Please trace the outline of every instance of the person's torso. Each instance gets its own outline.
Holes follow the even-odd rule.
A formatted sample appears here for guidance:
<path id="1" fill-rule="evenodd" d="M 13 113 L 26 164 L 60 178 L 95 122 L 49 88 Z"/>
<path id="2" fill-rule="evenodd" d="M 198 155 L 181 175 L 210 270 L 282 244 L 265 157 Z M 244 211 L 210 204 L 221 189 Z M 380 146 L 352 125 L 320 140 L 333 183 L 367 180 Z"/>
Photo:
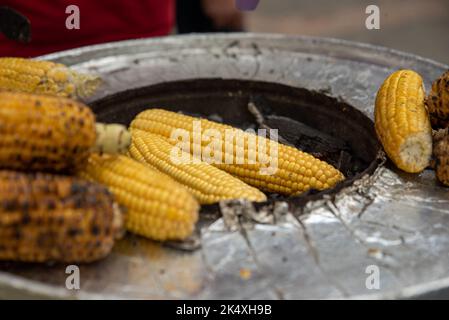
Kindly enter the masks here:
<path id="1" fill-rule="evenodd" d="M 138 0 L 126 1 L 114 0 L 104 1 L 82 0 L 38 0 L 34 1 L 24 0 L 3 0 L 1 4 L 13 8 L 28 17 L 31 22 L 32 41 L 28 44 L 19 44 L 0 35 L 0 56 L 34 56 L 80 46 L 105 42 L 144 37 L 166 35 L 171 31 L 174 21 L 174 7 L 172 0 Z M 66 12 L 66 8 L 71 5 L 76 5 L 80 12 L 80 29 L 67 29 L 66 20 L 71 14 Z"/>

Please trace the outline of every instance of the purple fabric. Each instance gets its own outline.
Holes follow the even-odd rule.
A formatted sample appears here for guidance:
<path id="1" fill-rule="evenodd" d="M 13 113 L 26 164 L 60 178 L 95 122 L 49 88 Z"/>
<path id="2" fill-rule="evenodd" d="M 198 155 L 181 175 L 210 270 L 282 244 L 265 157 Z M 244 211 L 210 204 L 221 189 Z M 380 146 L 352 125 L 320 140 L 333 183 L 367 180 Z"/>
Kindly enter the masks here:
<path id="1" fill-rule="evenodd" d="M 239 10 L 246 11 L 250 11 L 255 10 L 259 2 L 259 0 L 236 0 L 236 5 Z"/>

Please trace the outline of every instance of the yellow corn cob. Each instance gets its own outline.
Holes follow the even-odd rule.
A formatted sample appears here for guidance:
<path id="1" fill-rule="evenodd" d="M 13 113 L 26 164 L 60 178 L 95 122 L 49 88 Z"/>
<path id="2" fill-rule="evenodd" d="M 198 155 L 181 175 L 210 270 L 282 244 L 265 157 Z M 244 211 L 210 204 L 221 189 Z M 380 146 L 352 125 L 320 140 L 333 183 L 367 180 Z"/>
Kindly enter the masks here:
<path id="1" fill-rule="evenodd" d="M 127 148 L 130 143 L 130 134 L 123 125 L 95 123 L 95 116 L 89 108 L 81 103 L 67 98 L 2 91 L 0 95 L 0 168 L 23 170 L 51 171 L 56 172 L 69 171 L 82 164 L 87 158 L 91 150 L 99 150 L 110 153 L 119 152 Z"/>
<path id="2" fill-rule="evenodd" d="M 102 81 L 99 77 L 78 73 L 61 64 L 48 61 L 42 61 L 19 58 L 5 57 L 0 59 L 0 89 L 31 93 L 47 94 L 73 98 L 78 97 L 82 98 L 87 97 L 94 93 Z"/>
<path id="3" fill-rule="evenodd" d="M 29 174 L 10 171 L 0 171 L 0 260 L 35 262 L 90 262 L 105 257 L 112 249 L 115 237 L 119 234 L 121 226 L 121 216 L 117 206 L 114 207 L 112 196 L 105 187 L 76 178 L 41 173 Z"/>
<path id="4" fill-rule="evenodd" d="M 270 156 L 271 148 L 278 148 L 277 165 L 277 170 L 270 174 L 263 174 L 261 169 L 267 166 L 261 161 L 255 161 L 251 164 L 250 157 L 254 150 L 248 148 L 250 139 L 254 141 L 255 135 L 229 126 L 164 110 L 158 109 L 150 109 L 139 114 L 131 124 L 131 129 L 137 129 L 169 138 L 174 130 L 179 129 L 186 130 L 190 137 L 190 152 L 193 153 L 195 148 L 194 143 L 193 122 L 200 120 L 202 130 L 215 129 L 220 133 L 222 145 L 221 160 L 217 163 L 211 163 L 216 167 L 225 171 L 251 185 L 265 191 L 291 195 L 306 191 L 311 188 L 321 190 L 331 187 L 345 178 L 342 173 L 330 165 L 310 155 L 292 147 L 276 143 L 258 136 L 256 146 L 265 145 L 267 150 L 266 155 L 268 159 L 275 160 Z M 235 142 L 226 144 L 226 131 L 235 133 L 246 141 L 244 145 L 239 145 Z M 207 153 L 207 141 L 201 140 L 201 147 L 203 154 Z M 178 142 L 170 140 L 173 144 Z M 236 153 L 238 149 L 240 154 Z"/>
<path id="5" fill-rule="evenodd" d="M 104 155 L 92 154 L 89 158 L 87 165 L 78 175 L 106 185 L 113 194 L 117 202 L 127 209 L 125 221 L 126 228 L 132 232 L 156 240 L 173 240 L 186 238 L 193 232 L 198 216 L 199 204 L 188 191 L 169 177 L 125 156 L 119 155 Z"/>
<path id="6" fill-rule="evenodd" d="M 209 204 L 228 199 L 244 199 L 257 202 L 266 201 L 266 196 L 257 189 L 246 184 L 242 181 L 217 168 L 205 162 L 195 163 L 174 163 L 171 159 L 171 154 L 173 147 L 169 141 L 159 136 L 135 129 L 132 133 L 133 135 L 133 142 L 129 150 L 130 155 L 135 159 L 150 166 L 155 169 L 168 175 L 178 182 L 184 185 L 196 198 L 202 204 Z"/>
<path id="7" fill-rule="evenodd" d="M 449 70 L 443 74 L 443 75 L 433 82 L 431 91 L 429 95 L 426 99 L 426 104 L 429 111 L 431 121 L 432 125 L 436 128 L 444 128 L 449 127 Z"/>
<path id="8" fill-rule="evenodd" d="M 441 129 L 433 135 L 433 154 L 435 161 L 435 165 L 436 175 L 439 181 L 444 185 L 449 186 L 449 129 Z"/>
<path id="9" fill-rule="evenodd" d="M 424 170 L 429 164 L 432 152 L 432 134 L 429 117 L 424 104 L 424 91 L 422 79 L 416 72 L 409 70 L 400 70 L 390 75 L 384 82 L 378 91 L 375 104 L 375 126 L 378 137 L 390 159 L 395 163 L 397 167 L 407 172 L 414 173 Z"/>

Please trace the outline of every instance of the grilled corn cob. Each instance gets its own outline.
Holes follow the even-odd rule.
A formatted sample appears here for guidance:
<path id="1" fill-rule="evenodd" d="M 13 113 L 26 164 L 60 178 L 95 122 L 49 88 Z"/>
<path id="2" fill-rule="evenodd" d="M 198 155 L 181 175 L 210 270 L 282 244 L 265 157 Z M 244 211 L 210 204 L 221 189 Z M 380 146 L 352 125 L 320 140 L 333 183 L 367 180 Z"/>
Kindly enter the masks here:
<path id="1" fill-rule="evenodd" d="M 19 58 L 5 57 L 0 59 L 0 89 L 4 89 L 14 91 L 31 93 L 50 94 L 65 97 L 78 98 L 84 98 L 93 94 L 102 81 L 99 77 L 78 73 L 61 64 L 48 61 L 42 61 Z"/>
<path id="2" fill-rule="evenodd" d="M 9 92 L 3 91 L 0 95 L 0 168 L 59 172 L 70 171 L 84 162 L 92 150 L 99 150 L 107 152 L 116 152 L 126 148 L 130 142 L 130 135 L 124 126 L 112 124 L 95 124 L 95 116 L 89 108 L 81 103 L 70 99 L 51 96 Z"/>
<path id="3" fill-rule="evenodd" d="M 95 143 L 95 117 L 89 108 L 78 102 L 68 99 L 42 95 L 7 92 L 0 92 L 0 167 L 10 169 L 47 170 L 58 172 L 73 168 L 87 158 L 91 149 Z"/>
<path id="4" fill-rule="evenodd" d="M 426 104 L 429 112 L 432 125 L 435 128 L 444 128 L 449 127 L 449 70 L 439 78 L 433 82 L 431 91 L 426 100 Z"/>
<path id="5" fill-rule="evenodd" d="M 208 142 L 202 139 L 200 147 L 193 137 L 199 133 L 194 133 L 194 121 L 199 121 L 202 129 L 215 129 L 220 133 L 221 153 L 219 161 L 212 164 L 251 185 L 265 191 L 289 195 L 297 194 L 312 189 L 322 190 L 333 186 L 344 178 L 342 173 L 330 165 L 294 148 L 257 136 L 229 126 L 160 109 L 150 109 L 139 114 L 131 124 L 132 130 L 137 129 L 169 138 L 174 130 L 181 129 L 189 134 L 190 142 L 190 151 L 193 155 L 195 149 L 199 147 L 204 155 L 208 153 Z M 226 141 L 230 133 L 243 138 L 244 144 L 238 144 L 236 140 Z M 277 167 L 270 173 L 264 173 L 262 169 L 266 168 L 267 163 L 275 163 Z M 278 150 L 278 155 L 271 156 L 271 148 Z M 256 148 L 250 148 L 250 141 L 256 140 Z M 258 152 L 265 146 L 267 152 Z M 264 155 L 267 161 L 260 161 Z M 257 160 L 252 156 L 257 154 Z M 177 141 L 169 140 L 173 143 Z"/>
<path id="6" fill-rule="evenodd" d="M 422 79 L 416 72 L 409 70 L 400 70 L 390 75 L 384 82 L 378 91 L 375 104 L 375 126 L 378 137 L 382 144 L 387 154 L 397 167 L 407 172 L 414 173 L 424 170 L 429 164 L 432 152 L 432 132 L 428 114 L 424 104 L 424 91 Z"/>
<path id="7" fill-rule="evenodd" d="M 156 240 L 174 240 L 187 238 L 193 231 L 198 217 L 199 204 L 188 191 L 169 177 L 149 167 L 123 155 L 104 155 L 92 154 L 89 158 L 87 165 L 78 175 L 106 185 L 113 194 L 117 202 L 127 209 L 125 221 L 126 228 L 132 232 Z"/>
<path id="8" fill-rule="evenodd" d="M 0 174 L 0 260 L 35 262 L 90 262 L 104 257 L 111 251 L 115 236 L 120 232 L 120 213 L 118 207 L 114 207 L 112 196 L 105 187 L 72 177 L 38 173 L 30 174 L 2 170 Z"/>
<path id="9" fill-rule="evenodd" d="M 449 186 L 449 129 L 441 129 L 435 133 L 433 137 L 434 141 L 433 154 L 435 161 L 435 165 L 436 175 L 439 181 L 444 185 Z"/>
<path id="10" fill-rule="evenodd" d="M 130 155 L 135 159 L 150 166 L 155 169 L 168 175 L 178 182 L 184 185 L 196 198 L 202 204 L 209 204 L 228 199 L 245 199 L 251 201 L 266 201 L 266 197 L 261 191 L 246 184 L 242 181 L 217 168 L 205 162 L 193 163 L 182 163 L 176 164 L 171 161 L 171 152 L 173 148 L 169 141 L 159 136 L 135 129 L 133 132 L 133 142 L 129 150 Z"/>

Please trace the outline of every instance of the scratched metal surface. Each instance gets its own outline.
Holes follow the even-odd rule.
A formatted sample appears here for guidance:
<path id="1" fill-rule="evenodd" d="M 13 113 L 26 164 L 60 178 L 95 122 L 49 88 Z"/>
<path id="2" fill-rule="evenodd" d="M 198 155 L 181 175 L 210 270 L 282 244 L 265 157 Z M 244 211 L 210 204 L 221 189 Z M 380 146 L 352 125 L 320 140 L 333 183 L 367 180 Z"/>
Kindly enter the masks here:
<path id="1" fill-rule="evenodd" d="M 371 177 L 366 177 L 333 197 L 310 203 L 305 207 L 299 221 L 280 204 L 277 224 L 247 224 L 230 232 L 222 218 L 204 226 L 201 231 L 202 249 L 192 253 L 177 251 L 137 237 L 128 236 L 117 244 L 112 254 L 105 260 L 92 265 L 81 266 L 81 291 L 66 291 L 64 266 L 14 266 L 2 265 L 0 273 L 0 297 L 107 298 L 157 299 L 161 298 L 218 299 L 375 298 L 449 297 L 449 190 L 438 186 L 430 170 L 418 176 L 407 175 L 382 165 Z M 427 85 L 449 67 L 422 58 L 386 49 L 338 40 L 254 34 L 233 34 L 229 35 L 203 35 L 123 42 L 90 47 L 55 54 L 45 57 L 72 65 L 77 69 L 100 73 L 105 78 L 105 85 L 94 99 L 126 89 L 173 80 L 217 77 L 262 80 L 326 91 L 347 101 L 372 118 L 375 92 L 387 74 L 398 68 L 412 68 L 422 74 Z M 380 290 L 368 290 L 365 285 L 367 275 L 365 271 L 368 265 L 378 265 L 380 272 Z"/>

